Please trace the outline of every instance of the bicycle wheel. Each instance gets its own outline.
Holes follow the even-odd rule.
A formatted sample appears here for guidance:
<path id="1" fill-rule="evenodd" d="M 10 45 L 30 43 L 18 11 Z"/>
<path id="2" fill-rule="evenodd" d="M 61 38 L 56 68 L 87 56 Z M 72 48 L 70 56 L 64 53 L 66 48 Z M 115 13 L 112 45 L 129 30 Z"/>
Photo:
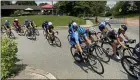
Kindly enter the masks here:
<path id="1" fill-rule="evenodd" d="M 121 60 L 121 64 L 125 71 L 131 76 L 135 78 L 137 78 L 137 75 L 140 70 L 140 61 L 134 58 L 135 57 L 128 56 L 124 56 Z M 126 68 L 126 66 L 127 66 L 127 67 Z"/>
<path id="2" fill-rule="evenodd" d="M 70 42 L 70 35 L 67 36 L 68 42 Z"/>
<path id="3" fill-rule="evenodd" d="M 133 47 L 129 47 L 129 48 L 123 50 L 123 56 L 131 56 L 132 58 L 133 54 L 133 50 L 134 48 Z"/>
<path id="4" fill-rule="evenodd" d="M 30 37 L 28 31 L 26 29 L 25 34 L 25 35 L 29 40 Z"/>
<path id="5" fill-rule="evenodd" d="M 15 36 L 13 32 L 11 31 L 12 32 L 8 33 L 9 35 L 10 40 L 11 39 L 15 39 Z"/>
<path id="6" fill-rule="evenodd" d="M 35 29 L 35 33 L 38 37 L 40 35 L 38 29 Z"/>
<path id="7" fill-rule="evenodd" d="M 74 56 L 76 48 L 74 47 L 70 47 L 70 51 L 72 56 L 75 61 L 80 62 L 81 62 L 80 57 L 79 59 L 75 59 L 78 58 L 78 54 L 76 58 L 76 56 Z"/>
<path id="8" fill-rule="evenodd" d="M 31 35 L 33 40 L 36 40 L 36 32 L 35 34 L 32 30 Z"/>
<path id="9" fill-rule="evenodd" d="M 44 37 L 46 37 L 46 33 L 43 29 L 43 33 Z"/>
<path id="10" fill-rule="evenodd" d="M 60 39 L 56 36 L 54 36 L 55 38 L 54 37 L 55 44 L 59 47 L 61 47 L 61 43 Z"/>
<path id="11" fill-rule="evenodd" d="M 108 55 L 114 54 L 113 53 L 113 49 L 111 45 L 112 44 L 108 42 L 104 42 L 104 40 L 101 44 L 101 47 L 105 49 L 107 51 Z"/>
<path id="12" fill-rule="evenodd" d="M 104 62 L 106 62 L 106 63 L 110 61 L 110 58 L 106 50 L 103 48 L 99 46 L 96 46 L 95 51 L 95 52 L 97 56 L 98 57 L 100 57 L 98 58 Z"/>
<path id="13" fill-rule="evenodd" d="M 96 56 L 92 55 L 88 55 L 88 60 L 89 64 L 95 73 L 96 72 L 98 74 L 103 74 L 104 72 L 104 68 L 102 63 L 101 62 Z"/>

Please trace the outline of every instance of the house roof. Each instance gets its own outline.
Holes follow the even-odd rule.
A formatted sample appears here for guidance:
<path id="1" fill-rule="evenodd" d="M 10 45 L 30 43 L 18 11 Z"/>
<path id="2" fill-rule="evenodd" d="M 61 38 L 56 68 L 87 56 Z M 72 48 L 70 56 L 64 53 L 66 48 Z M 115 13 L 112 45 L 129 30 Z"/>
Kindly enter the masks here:
<path id="1" fill-rule="evenodd" d="M 2 8 L 0 9 L 24 9 L 25 10 L 27 8 L 32 8 L 34 10 L 41 10 L 41 7 L 39 6 L 34 6 L 22 5 L 4 5 L 0 7 Z"/>
<path id="2" fill-rule="evenodd" d="M 52 5 L 48 4 L 46 5 L 40 7 L 44 9 L 56 8 Z"/>

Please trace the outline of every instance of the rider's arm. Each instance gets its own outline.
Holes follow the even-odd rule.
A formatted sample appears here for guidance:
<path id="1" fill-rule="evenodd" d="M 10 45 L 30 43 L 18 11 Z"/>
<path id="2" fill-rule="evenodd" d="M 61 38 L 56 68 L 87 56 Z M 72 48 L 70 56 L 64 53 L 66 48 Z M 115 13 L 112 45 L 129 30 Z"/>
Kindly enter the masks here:
<path id="1" fill-rule="evenodd" d="M 111 29 L 112 29 L 111 24 L 108 22 L 106 22 L 107 26 L 108 24 Z"/>
<path id="2" fill-rule="evenodd" d="M 36 27 L 36 25 L 34 21 L 33 22 L 34 26 Z"/>
<path id="3" fill-rule="evenodd" d="M 129 40 L 128 36 L 125 34 L 122 35 L 126 38 L 125 39 Z"/>
<path id="4" fill-rule="evenodd" d="M 76 46 L 79 52 L 80 50 L 81 54 L 83 51 L 80 45 L 79 40 L 78 33 L 75 32 L 74 39 L 75 37 Z"/>
<path id="5" fill-rule="evenodd" d="M 126 48 L 126 47 L 121 41 L 119 37 L 121 36 L 119 36 L 118 35 L 117 40 L 122 47 Z"/>

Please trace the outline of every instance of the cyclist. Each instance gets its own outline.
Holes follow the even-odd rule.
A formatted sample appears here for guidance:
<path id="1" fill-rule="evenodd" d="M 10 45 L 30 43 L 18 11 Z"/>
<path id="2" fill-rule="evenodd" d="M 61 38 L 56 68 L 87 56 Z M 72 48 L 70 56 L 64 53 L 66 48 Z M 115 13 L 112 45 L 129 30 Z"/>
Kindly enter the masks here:
<path id="1" fill-rule="evenodd" d="M 120 45 L 125 48 L 127 47 L 123 44 L 123 38 L 121 37 L 121 33 L 125 38 L 126 40 L 131 41 L 127 36 L 125 33 L 127 30 L 127 26 L 125 25 L 121 25 L 119 29 L 115 28 L 116 29 L 111 30 L 107 33 L 107 37 L 111 40 L 111 42 L 113 50 L 113 56 L 118 59 L 119 59 L 121 58 L 117 55 L 116 54 L 116 49 L 118 46 L 119 45 Z"/>
<path id="2" fill-rule="evenodd" d="M 97 39 L 98 40 L 99 40 L 99 36 L 98 38 L 95 28 L 92 28 L 92 27 L 86 30 L 86 31 L 90 40 L 92 41 L 90 42 L 94 42 L 95 41 L 92 35 L 95 35 Z"/>
<path id="3" fill-rule="evenodd" d="M 75 57 L 78 56 L 78 52 L 80 54 L 79 57 L 81 62 L 83 59 L 84 58 L 86 58 L 81 56 L 83 55 L 81 55 L 83 52 L 81 45 L 83 42 L 87 44 L 86 45 L 89 47 L 90 44 L 91 46 L 91 43 L 88 37 L 87 38 L 86 29 L 77 25 L 77 28 L 75 25 L 75 29 L 72 29 L 72 33 L 70 37 L 70 42 L 71 46 L 77 47 L 76 48 L 76 50 L 74 55 Z M 81 40 L 84 39 L 84 41 Z"/>
<path id="4" fill-rule="evenodd" d="M 76 22 L 72 20 L 69 24 L 68 27 L 70 28 L 72 26 L 73 22 Z"/>
<path id="5" fill-rule="evenodd" d="M 78 26 L 76 22 L 73 22 L 69 28 L 68 30 L 69 34 L 73 33 L 77 28 Z"/>
<path id="6" fill-rule="evenodd" d="M 11 25 L 9 21 L 10 20 L 5 20 L 5 25 L 4 23 L 6 31 L 11 32 Z"/>
<path id="7" fill-rule="evenodd" d="M 52 22 L 48 22 L 47 33 L 50 35 L 54 36 L 54 28 Z M 51 40 L 50 44 L 53 44 L 53 40 L 55 39 L 51 38 Z"/>
<path id="8" fill-rule="evenodd" d="M 108 32 L 109 29 L 107 27 L 108 24 L 111 29 L 112 29 L 110 22 L 109 24 L 109 19 L 105 19 L 105 21 L 99 23 L 99 27 L 98 27 L 102 34 L 105 36 L 106 32 Z"/>
<path id="9" fill-rule="evenodd" d="M 13 24 L 17 32 L 18 30 L 18 33 L 21 29 L 21 27 L 19 23 L 18 19 L 15 19 Z"/>
<path id="10" fill-rule="evenodd" d="M 45 32 L 46 37 L 48 33 L 47 34 L 48 30 L 47 32 L 48 25 L 48 21 L 45 21 L 44 23 L 43 21 L 42 28 Z M 46 38 L 48 38 L 47 36 Z"/>
<path id="11" fill-rule="evenodd" d="M 29 30 L 30 25 L 29 20 L 25 19 L 24 24 L 25 27 L 28 32 Z"/>

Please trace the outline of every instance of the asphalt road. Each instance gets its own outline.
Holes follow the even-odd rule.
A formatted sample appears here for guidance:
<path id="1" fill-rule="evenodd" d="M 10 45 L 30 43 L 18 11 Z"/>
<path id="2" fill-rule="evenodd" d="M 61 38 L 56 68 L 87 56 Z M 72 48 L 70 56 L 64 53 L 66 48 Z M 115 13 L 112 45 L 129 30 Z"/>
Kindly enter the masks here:
<path id="1" fill-rule="evenodd" d="M 103 64 L 105 71 L 103 75 L 99 75 L 88 68 L 87 65 L 83 64 L 79 64 L 75 63 L 73 58 L 71 55 L 70 50 L 70 46 L 67 40 L 67 34 L 68 36 L 67 30 L 57 30 L 59 31 L 59 35 L 58 36 L 61 41 L 62 45 L 62 47 L 56 47 L 50 46 L 45 38 L 44 38 L 42 29 L 41 31 L 40 29 L 40 36 L 38 36 L 36 41 L 33 41 L 28 39 L 24 36 L 19 36 L 16 34 L 18 44 L 18 48 L 19 50 L 17 54 L 20 59 L 22 59 L 23 64 L 27 64 L 28 66 L 43 70 L 51 73 L 59 79 L 131 79 L 131 77 L 126 74 L 121 65 L 120 62 L 117 62 L 111 59 L 111 60 L 108 64 L 104 63 Z M 131 39 L 137 39 L 137 43 L 139 40 L 139 28 L 137 27 L 131 27 L 127 28 L 129 29 L 127 33 L 128 35 Z M 115 27 L 117 27 L 117 25 L 112 25 Z M 132 46 L 134 46 L 133 44 Z"/>

